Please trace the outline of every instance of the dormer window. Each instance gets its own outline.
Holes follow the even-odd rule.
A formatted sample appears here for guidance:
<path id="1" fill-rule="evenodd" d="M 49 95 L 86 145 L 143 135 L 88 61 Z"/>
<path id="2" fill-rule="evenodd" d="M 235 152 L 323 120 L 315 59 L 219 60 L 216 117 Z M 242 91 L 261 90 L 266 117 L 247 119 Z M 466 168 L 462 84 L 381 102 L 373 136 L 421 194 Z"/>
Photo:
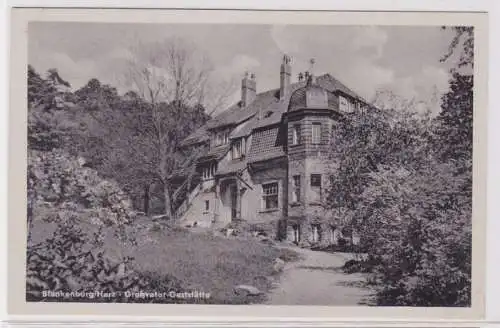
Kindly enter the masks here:
<path id="1" fill-rule="evenodd" d="M 229 138 L 230 132 L 228 131 L 224 131 L 226 132 L 220 132 L 216 134 L 215 139 L 215 145 L 217 146 L 224 145 L 229 143 Z"/>
<path id="2" fill-rule="evenodd" d="M 242 139 L 238 139 L 234 141 L 231 148 L 231 156 L 233 160 L 238 159 L 240 159 L 244 154 L 244 150 L 243 143 Z"/>
<path id="3" fill-rule="evenodd" d="M 341 111 L 348 112 L 348 101 L 345 97 L 341 96 L 339 96 L 339 108 Z"/>

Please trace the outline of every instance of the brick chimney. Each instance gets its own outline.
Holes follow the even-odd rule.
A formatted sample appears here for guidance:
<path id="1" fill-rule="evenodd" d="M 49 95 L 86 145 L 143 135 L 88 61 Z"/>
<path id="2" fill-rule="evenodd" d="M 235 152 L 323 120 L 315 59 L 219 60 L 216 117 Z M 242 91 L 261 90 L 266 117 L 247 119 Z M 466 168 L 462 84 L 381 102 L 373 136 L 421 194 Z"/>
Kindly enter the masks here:
<path id="1" fill-rule="evenodd" d="M 288 92 L 291 76 L 291 64 L 290 66 L 291 59 L 286 53 L 283 57 L 282 63 L 280 69 L 280 99 L 284 99 Z"/>
<path id="2" fill-rule="evenodd" d="M 246 71 L 245 76 L 242 80 L 241 93 L 241 98 L 242 106 L 245 107 L 251 104 L 254 100 L 256 96 L 256 81 L 255 76 L 254 74 L 250 74 Z"/>

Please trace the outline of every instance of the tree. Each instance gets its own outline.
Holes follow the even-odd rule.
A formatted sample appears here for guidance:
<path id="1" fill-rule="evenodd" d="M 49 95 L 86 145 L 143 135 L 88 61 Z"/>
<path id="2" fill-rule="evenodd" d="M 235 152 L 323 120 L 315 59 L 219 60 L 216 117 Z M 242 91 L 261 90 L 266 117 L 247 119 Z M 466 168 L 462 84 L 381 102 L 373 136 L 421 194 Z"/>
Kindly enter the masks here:
<path id="1" fill-rule="evenodd" d="M 129 62 L 127 76 L 131 88 L 149 105 L 148 112 L 143 114 L 145 120 L 140 129 L 140 133 L 134 136 L 134 142 L 129 143 L 129 150 L 140 155 L 141 160 L 147 167 L 150 175 L 163 186 L 164 194 L 165 214 L 169 217 L 173 217 L 172 196 L 175 190 L 169 179 L 174 170 L 190 163 L 189 158 L 193 158 L 195 154 L 178 153 L 178 145 L 187 135 L 206 121 L 207 116 L 203 102 L 208 98 L 207 92 L 214 83 L 210 78 L 212 68 L 205 57 L 190 44 L 180 39 L 173 38 L 157 43 L 147 45 L 139 44 L 131 49 L 132 55 Z M 225 99 L 223 94 L 220 99 Z"/>
<path id="2" fill-rule="evenodd" d="M 98 110 L 114 108 L 119 100 L 120 98 L 116 89 L 106 84 L 102 84 L 97 78 L 92 78 L 86 85 L 75 92 L 75 95 L 80 105 L 86 110 L 94 111 Z"/>
<path id="3" fill-rule="evenodd" d="M 444 160 L 453 159 L 465 163 L 472 158 L 473 130 L 473 78 L 474 56 L 474 44 L 473 27 L 453 27 L 455 35 L 450 44 L 448 51 L 441 59 L 442 62 L 450 62 L 454 63 L 450 70 L 451 75 L 449 91 L 442 98 L 442 110 L 438 118 L 439 128 L 439 137 L 438 141 L 442 146 Z"/>
<path id="4" fill-rule="evenodd" d="M 78 114 L 74 107 L 74 98 L 69 89 L 69 83 L 63 80 L 59 75 L 55 69 L 48 70 L 47 78 L 43 78 L 35 71 L 33 67 L 28 66 L 28 105 L 28 147 L 32 149 L 49 150 L 71 144 L 71 139 L 72 132 L 78 129 Z"/>
<path id="5" fill-rule="evenodd" d="M 473 45 L 472 30 L 467 28 L 455 28 L 456 35 L 444 60 L 458 58 L 451 72 L 450 89 L 442 98 L 442 109 L 437 117 L 415 115 L 414 111 L 390 105 L 350 115 L 338 128 L 332 141 L 332 158 L 337 160 L 339 166 L 331 175 L 331 188 L 328 192 L 328 205 L 351 219 L 350 224 L 361 232 L 368 253 L 375 262 L 370 280 L 375 284 L 377 304 L 382 305 L 443 306 L 471 306 L 471 271 L 472 150 L 472 75 L 465 68 L 473 65 L 472 51 Z M 409 102 L 399 102 L 402 107 Z"/>

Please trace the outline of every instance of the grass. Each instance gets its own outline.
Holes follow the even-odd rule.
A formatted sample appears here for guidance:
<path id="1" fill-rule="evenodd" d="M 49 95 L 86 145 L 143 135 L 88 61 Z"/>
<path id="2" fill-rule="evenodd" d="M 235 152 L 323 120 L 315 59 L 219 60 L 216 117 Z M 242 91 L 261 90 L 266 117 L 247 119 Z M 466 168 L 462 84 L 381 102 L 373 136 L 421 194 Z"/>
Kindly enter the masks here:
<path id="1" fill-rule="evenodd" d="M 262 244 L 255 240 L 228 239 L 205 233 L 194 233 L 183 231 L 168 231 L 155 232 L 155 243 L 146 243 L 138 246 L 133 253 L 136 269 L 140 272 L 145 272 L 157 274 L 168 273 L 178 279 L 187 291 L 196 291 L 211 293 L 211 303 L 236 304 L 258 302 L 263 301 L 262 297 L 238 295 L 234 292 L 234 287 L 241 284 L 252 285 L 265 292 L 272 287 L 272 279 L 276 274 L 273 270 L 274 261 L 284 253 L 282 250 Z"/>
<path id="2" fill-rule="evenodd" d="M 205 232 L 193 232 L 178 228 L 152 222 L 145 218 L 131 225 L 126 235 L 134 235 L 138 244 L 122 243 L 110 229 L 105 235 L 103 246 L 111 258 L 133 257 L 132 266 L 140 275 L 144 275 L 157 277 L 156 281 L 161 281 L 162 277 L 173 277 L 186 292 L 193 291 L 210 293 L 211 299 L 202 302 L 217 304 L 237 304 L 260 303 L 265 300 L 265 294 L 271 289 L 273 282 L 277 280 L 279 273 L 274 270 L 274 261 L 279 258 L 286 262 L 299 260 L 298 254 L 288 249 L 265 244 L 254 238 L 228 238 Z M 238 285 L 251 285 L 261 290 L 264 294 L 257 296 L 242 295 L 235 293 L 234 288 Z M 51 229 L 37 229 L 36 237 L 43 239 L 43 235 L 50 234 Z M 87 227 L 83 230 L 92 231 L 93 227 Z M 159 292 L 168 292 L 168 290 L 153 290 Z M 161 285 L 152 288 L 161 289 Z"/>

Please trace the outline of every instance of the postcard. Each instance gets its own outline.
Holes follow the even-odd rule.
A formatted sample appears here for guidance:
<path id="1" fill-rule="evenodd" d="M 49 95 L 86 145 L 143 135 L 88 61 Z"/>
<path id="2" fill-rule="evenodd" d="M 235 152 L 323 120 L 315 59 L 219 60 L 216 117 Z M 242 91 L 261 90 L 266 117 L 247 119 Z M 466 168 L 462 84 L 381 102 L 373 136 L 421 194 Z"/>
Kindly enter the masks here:
<path id="1" fill-rule="evenodd" d="M 53 9 L 16 8 L 12 10 L 9 203 L 9 312 L 13 314 L 54 315 L 65 314 L 135 316 L 340 319 L 345 318 L 436 319 L 480 319 L 484 317 L 486 192 L 487 58 L 488 15 L 483 13 L 280 11 L 223 10 Z"/>

